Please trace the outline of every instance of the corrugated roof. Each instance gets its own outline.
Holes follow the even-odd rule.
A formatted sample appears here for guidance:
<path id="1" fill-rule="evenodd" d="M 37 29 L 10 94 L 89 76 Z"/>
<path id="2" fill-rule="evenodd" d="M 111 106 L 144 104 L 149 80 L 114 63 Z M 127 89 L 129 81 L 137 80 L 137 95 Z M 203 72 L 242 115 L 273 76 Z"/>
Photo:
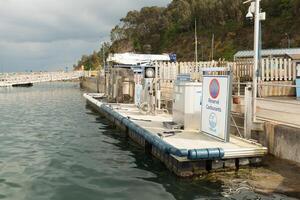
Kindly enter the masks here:
<path id="1" fill-rule="evenodd" d="M 296 55 L 300 55 L 300 48 L 290 48 L 286 49 L 265 49 L 261 51 L 261 55 L 264 56 L 274 56 L 287 55 L 292 57 L 292 56 Z M 233 56 L 236 58 L 249 57 L 253 57 L 254 55 L 254 51 L 251 51 L 247 50 L 245 51 L 239 51 Z"/>

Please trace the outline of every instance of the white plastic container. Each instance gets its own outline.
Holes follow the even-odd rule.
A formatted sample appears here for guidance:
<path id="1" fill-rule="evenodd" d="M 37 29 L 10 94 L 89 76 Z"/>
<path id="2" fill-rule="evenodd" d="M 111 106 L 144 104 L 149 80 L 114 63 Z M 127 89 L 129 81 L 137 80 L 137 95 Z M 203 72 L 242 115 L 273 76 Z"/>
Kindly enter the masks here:
<path id="1" fill-rule="evenodd" d="M 202 83 L 196 82 L 185 82 L 177 81 L 174 88 L 173 107 L 173 121 L 179 124 L 180 124 L 184 125 L 184 129 L 187 130 L 201 130 L 200 121 L 201 123 L 202 90 Z"/>

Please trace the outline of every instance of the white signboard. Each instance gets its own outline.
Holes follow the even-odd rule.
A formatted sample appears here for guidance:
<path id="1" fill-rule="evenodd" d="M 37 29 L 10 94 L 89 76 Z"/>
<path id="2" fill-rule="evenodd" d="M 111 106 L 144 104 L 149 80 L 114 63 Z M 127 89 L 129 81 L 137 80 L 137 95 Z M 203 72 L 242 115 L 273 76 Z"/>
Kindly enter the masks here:
<path id="1" fill-rule="evenodd" d="M 202 94 L 203 92 L 202 101 L 202 118 L 201 123 L 202 131 L 206 133 L 211 136 L 215 137 L 229 143 L 230 114 L 231 100 L 231 90 L 230 75 L 226 76 L 215 76 L 203 75 L 203 85 Z"/>

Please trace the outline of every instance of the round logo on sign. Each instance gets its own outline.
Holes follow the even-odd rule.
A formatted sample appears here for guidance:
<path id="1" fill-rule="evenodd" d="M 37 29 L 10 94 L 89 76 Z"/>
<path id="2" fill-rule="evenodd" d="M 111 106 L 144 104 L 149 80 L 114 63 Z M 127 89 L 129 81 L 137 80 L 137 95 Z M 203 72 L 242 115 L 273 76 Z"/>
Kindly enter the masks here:
<path id="1" fill-rule="evenodd" d="M 216 114 L 212 112 L 213 113 L 210 113 L 208 120 L 209 118 L 209 126 L 210 130 L 215 132 L 216 131 L 217 123 L 217 115 Z"/>
<path id="2" fill-rule="evenodd" d="M 210 96 L 214 99 L 216 99 L 219 95 L 220 89 L 220 85 L 218 80 L 216 79 L 212 79 L 209 86 Z"/>

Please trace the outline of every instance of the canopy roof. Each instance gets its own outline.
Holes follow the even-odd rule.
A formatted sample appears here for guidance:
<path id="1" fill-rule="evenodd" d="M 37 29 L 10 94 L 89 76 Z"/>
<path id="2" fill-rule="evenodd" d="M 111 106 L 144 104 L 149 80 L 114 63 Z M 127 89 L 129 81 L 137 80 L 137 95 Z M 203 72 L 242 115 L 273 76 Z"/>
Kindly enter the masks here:
<path id="1" fill-rule="evenodd" d="M 118 64 L 131 65 L 135 65 L 143 63 L 148 63 L 154 61 L 170 61 L 170 56 L 167 54 L 143 54 L 125 53 L 118 53 L 114 54 L 110 54 L 107 60 L 109 62 L 113 62 Z"/>

